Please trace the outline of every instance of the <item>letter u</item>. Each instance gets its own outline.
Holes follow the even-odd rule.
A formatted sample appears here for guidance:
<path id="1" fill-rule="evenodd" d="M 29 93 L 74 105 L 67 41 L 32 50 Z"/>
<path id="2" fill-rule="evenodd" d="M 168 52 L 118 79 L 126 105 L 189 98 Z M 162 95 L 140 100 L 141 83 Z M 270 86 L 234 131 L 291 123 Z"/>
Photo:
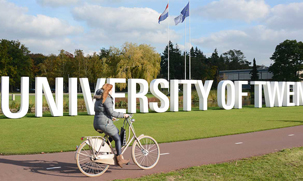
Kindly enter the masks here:
<path id="1" fill-rule="evenodd" d="M 29 77 L 22 77 L 21 80 L 21 104 L 20 109 L 17 113 L 13 113 L 10 111 L 9 104 L 9 77 L 7 76 L 2 76 L 1 79 L 1 106 L 3 114 L 7 117 L 12 119 L 21 118 L 25 116 L 27 114 L 29 106 Z"/>

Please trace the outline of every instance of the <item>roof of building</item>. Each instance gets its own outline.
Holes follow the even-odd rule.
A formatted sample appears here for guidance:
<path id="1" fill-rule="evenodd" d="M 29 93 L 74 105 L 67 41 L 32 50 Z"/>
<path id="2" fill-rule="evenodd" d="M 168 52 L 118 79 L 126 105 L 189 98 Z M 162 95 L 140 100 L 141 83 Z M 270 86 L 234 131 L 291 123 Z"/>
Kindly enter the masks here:
<path id="1" fill-rule="evenodd" d="M 236 73 L 241 72 L 249 72 L 253 70 L 251 69 L 240 69 L 238 70 L 223 70 L 218 72 L 223 73 L 235 73 L 238 72 Z M 268 67 L 260 67 L 258 68 L 257 69 L 257 70 L 263 72 L 264 71 L 268 71 Z"/>

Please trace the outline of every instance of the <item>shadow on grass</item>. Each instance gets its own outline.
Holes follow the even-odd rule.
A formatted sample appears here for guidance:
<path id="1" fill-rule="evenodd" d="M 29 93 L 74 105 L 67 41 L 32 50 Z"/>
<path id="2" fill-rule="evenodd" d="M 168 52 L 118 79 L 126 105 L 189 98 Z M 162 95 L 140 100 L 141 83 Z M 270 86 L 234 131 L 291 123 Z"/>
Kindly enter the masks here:
<path id="1" fill-rule="evenodd" d="M 275 121 L 286 122 L 290 123 L 290 122 L 294 123 L 298 123 L 303 124 L 303 120 L 269 120 L 271 121 Z"/>

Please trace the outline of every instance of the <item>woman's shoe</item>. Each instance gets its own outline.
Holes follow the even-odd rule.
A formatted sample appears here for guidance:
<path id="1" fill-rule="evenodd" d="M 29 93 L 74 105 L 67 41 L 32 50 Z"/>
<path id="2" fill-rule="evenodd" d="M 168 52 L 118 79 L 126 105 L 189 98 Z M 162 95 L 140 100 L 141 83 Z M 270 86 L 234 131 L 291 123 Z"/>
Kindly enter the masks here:
<path id="1" fill-rule="evenodd" d="M 123 164 L 125 164 L 129 163 L 130 160 L 125 160 L 122 155 L 118 155 L 117 158 L 118 165 L 122 168 L 123 168 Z"/>

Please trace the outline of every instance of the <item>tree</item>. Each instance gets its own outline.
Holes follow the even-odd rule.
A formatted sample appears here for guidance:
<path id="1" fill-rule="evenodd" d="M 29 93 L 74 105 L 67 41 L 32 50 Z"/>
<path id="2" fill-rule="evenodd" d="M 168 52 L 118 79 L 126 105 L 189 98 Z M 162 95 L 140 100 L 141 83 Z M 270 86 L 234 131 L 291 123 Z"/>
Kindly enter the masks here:
<path id="1" fill-rule="evenodd" d="M 251 71 L 250 70 L 251 77 L 251 81 L 255 81 L 259 80 L 259 74 L 258 76 L 259 71 L 258 73 L 255 57 L 253 60 L 253 67 Z M 254 86 L 250 86 L 251 97 L 251 101 L 254 101 Z"/>
<path id="2" fill-rule="evenodd" d="M 173 45 L 171 41 L 169 41 L 169 45 L 168 44 L 165 48 L 164 51 L 161 56 L 161 58 L 160 67 L 161 67 L 159 76 L 158 77 L 166 79 L 168 79 L 168 45 L 169 47 L 170 55 L 170 65 L 169 65 L 171 69 L 171 64 L 172 60 L 171 51 L 173 49 Z M 169 79 L 173 79 L 173 75 L 171 74 L 171 70 L 169 70 L 170 72 L 169 71 L 170 76 Z"/>
<path id="3" fill-rule="evenodd" d="M 215 49 L 211 56 L 209 61 L 214 65 L 218 67 L 218 73 L 221 70 L 226 70 L 228 69 L 228 65 L 225 61 L 222 55 L 219 56 L 217 50 L 218 49 Z"/>
<path id="4" fill-rule="evenodd" d="M 0 72 L 1 76 L 10 76 L 10 91 L 11 91 L 15 90 L 18 86 L 19 88 L 21 83 L 21 78 L 22 76 L 26 76 L 33 77 L 32 70 L 31 72 L 32 68 L 33 62 L 29 55 L 30 52 L 27 47 L 26 47 L 18 41 L 11 41 L 3 39 L 1 40 L 0 41 Z"/>
<path id="5" fill-rule="evenodd" d="M 295 40 L 285 40 L 285 41 L 276 46 L 276 47 L 275 51 L 270 59 L 274 61 L 274 63 L 269 67 L 269 71 L 273 73 L 273 80 L 280 81 L 296 81 L 300 80 L 300 71 L 303 70 L 302 62 L 303 60 L 303 44 L 302 42 L 298 42 Z"/>
<path id="6" fill-rule="evenodd" d="M 142 44 L 138 46 L 137 44 L 129 43 L 125 43 L 122 48 L 122 49 L 119 53 L 120 61 L 116 66 L 117 73 L 115 77 L 120 78 L 124 78 L 128 79 L 133 78 L 142 78 L 146 80 L 150 83 L 153 79 L 157 78 L 157 76 L 160 72 L 160 64 L 161 60 L 160 55 L 156 52 L 154 48 L 148 45 Z M 126 84 L 124 85 L 119 85 L 120 90 L 126 88 Z"/>
<path id="7" fill-rule="evenodd" d="M 88 66 L 89 70 L 88 77 L 94 88 L 98 78 L 103 78 L 107 77 L 108 73 L 108 67 L 107 62 L 106 64 L 107 58 L 105 57 L 101 58 L 101 56 L 96 53 L 92 54 L 94 55 L 88 57 L 88 62 L 89 62 Z"/>
<path id="8" fill-rule="evenodd" d="M 47 58 L 47 56 L 45 56 L 42 54 L 29 54 L 30 57 L 33 61 L 32 69 L 31 69 L 33 76 L 34 77 L 30 77 L 30 88 L 34 88 L 34 86 L 33 82 L 35 81 L 35 77 L 36 77 L 42 74 L 40 67 L 39 69 L 39 64 L 43 63 Z"/>
<path id="9" fill-rule="evenodd" d="M 245 57 L 242 51 L 240 50 L 230 50 L 227 52 L 223 53 L 223 57 L 225 61 L 225 62 L 228 66 L 228 69 L 231 70 L 246 69 L 250 68 L 250 66 L 251 62 L 248 62 Z"/>
<path id="10" fill-rule="evenodd" d="M 221 70 L 242 69 L 246 69 L 250 68 L 251 62 L 248 62 L 245 57 L 241 50 L 231 50 L 219 56 L 216 48 L 211 56 L 212 57 L 207 58 L 200 49 L 191 47 L 190 52 L 191 58 L 191 78 L 201 80 L 214 80 L 215 84 L 220 81 L 219 72 Z M 168 53 L 168 47 L 169 45 L 170 63 L 170 69 L 169 71 L 170 75 L 170 79 L 184 79 L 184 56 L 179 49 L 177 44 L 175 48 L 172 43 L 173 42 L 169 42 L 169 44 L 164 50 L 161 57 L 161 69 L 159 77 L 167 79 L 168 65 L 168 61 L 167 57 Z M 189 60 L 186 66 L 188 72 L 187 77 L 189 77 Z"/>
<path id="11" fill-rule="evenodd" d="M 61 50 L 59 55 L 57 57 L 58 65 L 58 69 L 57 76 L 59 77 L 63 77 L 64 85 L 64 89 L 66 92 L 68 88 L 68 84 L 69 80 L 68 79 L 71 75 L 72 77 L 73 72 L 72 65 L 74 61 L 74 57 L 73 54 L 64 50 Z"/>
<path id="12" fill-rule="evenodd" d="M 170 68 L 169 72 L 170 76 L 170 79 L 183 79 L 184 77 L 184 68 L 184 56 L 181 55 L 181 52 L 177 44 L 174 46 L 172 42 L 170 40 L 169 45 L 169 49 L 170 63 L 169 68 Z M 168 46 L 166 46 L 166 47 L 163 53 L 162 52 L 160 67 L 161 65 L 161 69 L 159 77 L 166 79 L 168 78 L 168 54 Z"/>
<path id="13" fill-rule="evenodd" d="M 258 69 L 257 71 L 256 61 L 254 57 L 253 63 L 253 67 L 251 73 L 250 71 L 251 77 L 251 81 L 255 81 L 259 80 Z"/>
<path id="14" fill-rule="evenodd" d="M 75 69 L 73 70 L 76 70 L 77 77 L 81 78 L 82 77 L 88 77 L 88 63 L 87 59 L 84 55 L 83 50 L 77 49 L 76 51 L 75 49 L 74 56 L 75 54 L 74 59 L 75 63 L 73 65 Z"/>
<path id="15" fill-rule="evenodd" d="M 55 87 L 55 78 L 58 77 L 63 77 L 64 85 L 64 90 L 67 91 L 68 85 L 68 78 L 74 76 L 73 73 L 73 69 L 72 64 L 74 63 L 74 59 L 72 54 L 64 50 L 61 50 L 58 56 L 54 55 L 54 54 L 47 56 L 46 60 L 39 64 L 39 76 L 43 76 L 47 78 L 51 87 Z"/>
<path id="16" fill-rule="evenodd" d="M 1 76 L 16 75 L 17 71 L 16 67 L 11 66 L 10 63 L 12 62 L 12 58 L 8 53 L 8 46 L 9 46 L 7 41 L 3 40 L 1 40 L 0 49 L 0 72 Z"/>
<path id="17" fill-rule="evenodd" d="M 52 54 L 53 55 L 49 55 L 47 59 L 42 63 L 39 64 L 39 65 L 41 72 L 40 76 L 45 77 L 47 77 L 49 83 L 51 87 L 55 87 L 55 78 L 57 77 L 61 77 L 59 73 L 58 75 L 59 64 L 59 60 L 58 60 L 56 55 Z"/>
<path id="18" fill-rule="evenodd" d="M 204 79 L 204 77 L 206 77 L 207 64 L 206 66 L 207 59 L 206 57 L 201 50 L 196 47 L 195 49 L 193 48 L 192 47 L 190 51 L 191 55 L 191 59 L 192 79 L 196 79 L 201 80 L 199 79 Z"/>
<path id="19" fill-rule="evenodd" d="M 210 73 L 209 75 L 213 78 L 210 80 L 214 80 L 213 87 L 216 88 L 217 88 L 217 85 L 220 80 L 219 74 L 219 70 L 224 68 L 222 67 L 225 66 L 224 61 L 224 60 L 221 55 L 220 58 L 217 51 L 217 49 L 215 49 L 208 61 L 209 62 L 211 66 L 210 69 L 207 69 L 211 72 Z"/>

